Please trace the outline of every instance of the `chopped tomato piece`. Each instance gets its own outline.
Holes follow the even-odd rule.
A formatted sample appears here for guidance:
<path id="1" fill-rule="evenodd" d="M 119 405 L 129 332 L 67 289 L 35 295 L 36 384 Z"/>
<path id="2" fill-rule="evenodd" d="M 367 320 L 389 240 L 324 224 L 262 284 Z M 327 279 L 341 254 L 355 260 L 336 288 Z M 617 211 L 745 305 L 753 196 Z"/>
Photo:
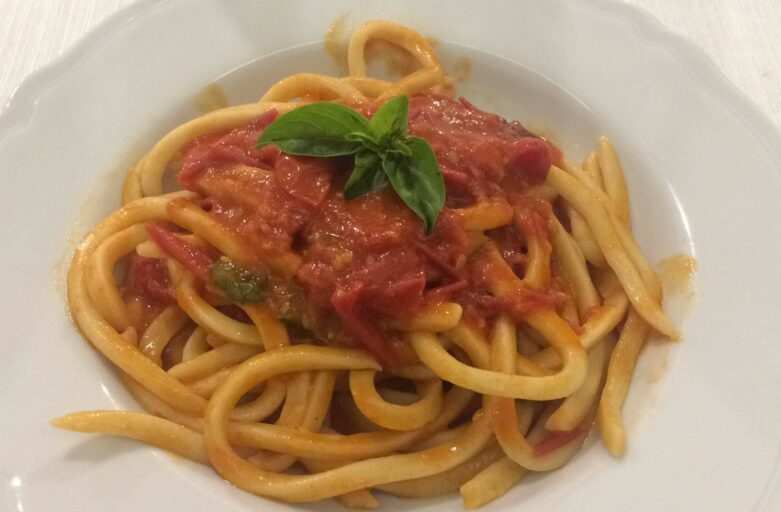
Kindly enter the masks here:
<path id="1" fill-rule="evenodd" d="M 362 344 L 384 365 L 393 365 L 397 359 L 380 332 L 374 325 L 363 316 L 359 302 L 363 286 L 359 283 L 344 289 L 338 289 L 331 298 L 332 305 L 341 319 L 344 326 L 357 341 Z"/>
<path id="2" fill-rule="evenodd" d="M 173 294 L 170 286 L 168 274 L 164 261 L 152 258 L 147 258 L 136 255 L 131 259 L 126 283 L 128 289 L 134 293 L 152 301 L 162 304 L 170 303 L 174 302 Z"/>
<path id="3" fill-rule="evenodd" d="M 427 260 L 430 263 L 439 269 L 444 274 L 456 280 L 460 278 L 460 276 L 457 269 L 431 248 L 422 242 L 416 242 L 416 248 Z"/>
<path id="4" fill-rule="evenodd" d="M 469 283 L 466 279 L 460 279 L 451 283 L 438 286 L 430 289 L 426 292 L 429 299 L 433 299 L 437 301 L 441 301 L 450 300 L 453 295 L 467 288 Z"/>
<path id="5" fill-rule="evenodd" d="M 520 174 L 526 177 L 530 183 L 541 183 L 545 181 L 549 169 L 553 160 L 550 143 L 542 139 L 534 137 L 523 137 L 515 143 L 513 152 L 505 167 L 508 173 Z"/>
<path id="6" fill-rule="evenodd" d="M 203 281 L 208 280 L 208 269 L 215 260 L 204 250 L 183 240 L 157 223 L 148 223 L 146 227 L 149 237 L 165 252 L 192 272 L 195 277 Z"/>

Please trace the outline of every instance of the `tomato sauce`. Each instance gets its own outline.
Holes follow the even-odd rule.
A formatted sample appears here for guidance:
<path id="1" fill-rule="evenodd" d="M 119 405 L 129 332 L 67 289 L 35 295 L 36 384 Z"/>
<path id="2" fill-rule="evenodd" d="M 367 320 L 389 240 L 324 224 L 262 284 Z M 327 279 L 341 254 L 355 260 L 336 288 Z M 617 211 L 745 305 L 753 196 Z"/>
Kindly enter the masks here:
<path id="1" fill-rule="evenodd" d="M 254 148 L 261 131 L 277 117 L 272 111 L 235 130 L 195 138 L 183 151 L 181 169 L 177 177 L 181 185 L 202 195 L 201 207 L 230 230 L 242 237 L 253 248 L 257 269 L 268 269 L 268 262 L 284 258 L 296 262 L 289 275 L 273 278 L 273 295 L 285 296 L 284 307 L 275 302 L 280 314 L 329 339 L 351 344 L 357 336 L 364 343 L 378 343 L 391 320 L 408 318 L 429 304 L 455 299 L 475 314 L 492 315 L 500 308 L 468 266 L 470 240 L 458 210 L 488 199 L 517 204 L 529 186 L 543 182 L 548 166 L 559 157 L 555 147 L 527 131 L 522 125 L 480 110 L 467 101 L 422 94 L 410 99 L 408 133 L 424 138 L 432 145 L 443 173 L 447 189 L 446 204 L 431 235 L 426 236 L 423 224 L 389 188 L 347 202 L 343 196 L 344 185 L 352 169 L 352 157 L 312 158 L 282 154 L 276 147 Z M 513 269 L 521 275 L 525 255 L 522 234 L 513 224 L 486 234 L 497 241 Z M 378 105 L 359 105 L 354 108 L 369 118 Z M 384 353 L 386 362 L 394 356 Z"/>
<path id="2" fill-rule="evenodd" d="M 125 294 L 134 295 L 146 298 L 150 302 L 158 304 L 169 304 L 175 302 L 174 295 L 169 282 L 168 272 L 166 268 L 164 260 L 143 257 L 135 255 L 131 258 L 128 273 L 128 278 L 125 284 Z"/>

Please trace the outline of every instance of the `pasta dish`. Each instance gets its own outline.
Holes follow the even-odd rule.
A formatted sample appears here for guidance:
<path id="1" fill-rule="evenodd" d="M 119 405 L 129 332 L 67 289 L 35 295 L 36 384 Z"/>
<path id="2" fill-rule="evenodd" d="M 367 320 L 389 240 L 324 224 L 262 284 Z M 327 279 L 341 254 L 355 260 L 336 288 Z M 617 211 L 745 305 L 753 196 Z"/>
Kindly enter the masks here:
<path id="1" fill-rule="evenodd" d="M 595 424 L 610 453 L 621 456 L 627 445 L 620 412 L 641 347 L 652 330 L 674 340 L 680 336 L 663 312 L 660 282 L 632 236 L 627 185 L 614 145 L 604 136 L 581 164 L 569 161 L 553 143 L 458 96 L 430 42 L 412 29 L 387 21 L 370 21 L 353 32 L 347 52 L 349 75 L 340 78 L 304 72 L 280 80 L 256 103 L 217 109 L 170 130 L 128 173 L 122 193 L 122 206 L 98 224 L 75 251 L 68 277 L 68 304 L 80 332 L 116 367 L 124 383 L 145 412 L 93 411 L 70 414 L 51 422 L 62 429 L 130 437 L 212 467 L 225 480 L 250 493 L 286 502 L 307 502 L 333 498 L 352 508 L 376 508 L 376 492 L 419 498 L 460 491 L 466 508 L 475 508 L 503 495 L 528 473 L 559 469 L 578 452 Z M 417 67 L 395 83 L 367 75 L 366 47 L 379 39 L 400 48 L 413 58 Z M 176 176 L 176 190 L 164 186 L 166 175 Z"/>

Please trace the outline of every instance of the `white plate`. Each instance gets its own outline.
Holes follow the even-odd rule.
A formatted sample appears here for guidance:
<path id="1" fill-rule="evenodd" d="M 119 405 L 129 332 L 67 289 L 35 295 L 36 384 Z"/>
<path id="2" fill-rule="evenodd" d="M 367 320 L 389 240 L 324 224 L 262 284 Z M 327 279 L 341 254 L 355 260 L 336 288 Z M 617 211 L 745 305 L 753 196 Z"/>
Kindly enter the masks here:
<path id="1" fill-rule="evenodd" d="M 657 344 L 644 358 L 627 406 L 630 446 L 624 460 L 614 460 L 594 442 L 564 470 L 526 481 L 485 510 L 586 511 L 777 511 L 781 509 L 781 371 L 779 295 L 781 250 L 779 242 L 781 143 L 771 124 L 731 86 L 698 49 L 670 34 L 645 14 L 623 4 L 580 0 L 467 2 L 373 1 L 178 0 L 161 2 L 143 1 L 117 14 L 56 63 L 26 81 L 0 119 L 0 155 L 4 289 L 0 311 L 0 511 L 287 510 L 291 507 L 265 501 L 230 487 L 209 470 L 126 440 L 83 436 L 51 429 L 48 419 L 74 410 L 135 407 L 108 364 L 75 333 L 64 308 L 63 275 L 75 243 L 98 219 L 117 206 L 123 170 L 167 130 L 195 114 L 191 99 L 202 86 L 238 67 L 220 80 L 234 102 L 256 99 L 273 80 L 298 70 L 334 71 L 320 45 L 300 46 L 321 40 L 329 23 L 346 12 L 353 26 L 366 18 L 384 17 L 406 23 L 436 37 L 447 63 L 468 55 L 474 67 L 460 91 L 484 108 L 552 129 L 568 153 L 578 156 L 602 133 L 612 136 L 625 159 L 640 242 L 653 261 L 676 252 L 695 254 L 700 264 L 696 279 L 698 301 L 684 325 L 685 341 L 668 350 Z M 392 502 L 392 508 L 460 509 L 456 496 L 444 500 Z M 657 379 L 662 358 L 668 360 L 664 377 Z M 332 503 L 298 508 L 336 509 Z"/>

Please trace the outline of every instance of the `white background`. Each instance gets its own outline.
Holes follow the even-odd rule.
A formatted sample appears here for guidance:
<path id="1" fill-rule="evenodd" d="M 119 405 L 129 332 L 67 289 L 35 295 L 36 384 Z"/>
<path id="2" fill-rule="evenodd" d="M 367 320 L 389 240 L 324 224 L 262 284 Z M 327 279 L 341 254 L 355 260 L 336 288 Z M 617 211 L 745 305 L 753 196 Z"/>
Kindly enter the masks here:
<path id="1" fill-rule="evenodd" d="M 735 84 L 768 114 L 777 126 L 781 126 L 781 0 L 627 0 L 649 11 L 671 29 L 684 34 L 701 46 Z M 4 106 L 12 93 L 28 75 L 58 56 L 88 31 L 108 16 L 135 0 L 0 0 L 0 106 Z"/>

